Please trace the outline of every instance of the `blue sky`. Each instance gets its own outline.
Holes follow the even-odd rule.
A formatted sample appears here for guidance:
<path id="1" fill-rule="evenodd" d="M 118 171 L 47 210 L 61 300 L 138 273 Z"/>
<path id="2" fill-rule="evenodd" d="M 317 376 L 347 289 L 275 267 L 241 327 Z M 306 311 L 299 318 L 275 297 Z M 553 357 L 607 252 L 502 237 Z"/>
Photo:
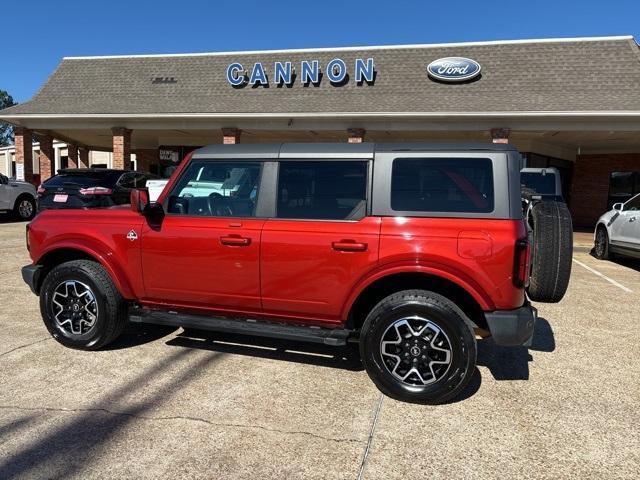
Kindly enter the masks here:
<path id="1" fill-rule="evenodd" d="M 78 1 L 72 0 L 25 1 L 7 0 L 2 8 L 1 33 L 5 39 L 0 70 L 0 89 L 6 90 L 19 102 L 26 101 L 33 95 L 64 56 L 219 51 L 447 42 L 631 34 L 640 40 L 640 0 L 558 0 L 498 1 L 488 0 L 456 1 L 346 1 L 319 0 L 311 1 L 204 1 L 180 0 L 171 2 L 140 0 Z"/>

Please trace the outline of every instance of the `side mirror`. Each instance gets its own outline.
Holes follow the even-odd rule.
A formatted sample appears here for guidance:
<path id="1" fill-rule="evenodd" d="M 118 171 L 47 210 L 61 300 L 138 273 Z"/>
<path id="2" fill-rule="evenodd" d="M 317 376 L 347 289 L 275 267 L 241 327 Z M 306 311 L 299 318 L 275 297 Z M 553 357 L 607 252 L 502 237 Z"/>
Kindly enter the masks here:
<path id="1" fill-rule="evenodd" d="M 613 205 L 613 209 L 617 211 L 622 211 L 623 209 L 623 203 L 614 203 Z"/>
<path id="2" fill-rule="evenodd" d="M 143 214 L 149 205 L 149 193 L 147 188 L 140 188 L 138 189 L 132 189 L 130 196 L 131 210 L 136 213 Z"/>

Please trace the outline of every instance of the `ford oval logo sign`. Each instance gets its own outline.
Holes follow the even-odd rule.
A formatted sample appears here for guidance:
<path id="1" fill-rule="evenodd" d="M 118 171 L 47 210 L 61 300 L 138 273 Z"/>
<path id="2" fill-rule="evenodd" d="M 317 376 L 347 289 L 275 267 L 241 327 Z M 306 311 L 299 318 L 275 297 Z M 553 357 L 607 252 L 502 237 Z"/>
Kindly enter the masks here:
<path id="1" fill-rule="evenodd" d="M 481 65 L 472 59 L 461 57 L 448 57 L 435 60 L 428 65 L 427 69 L 429 76 L 435 79 L 446 82 L 463 82 L 477 77 L 481 71 Z"/>

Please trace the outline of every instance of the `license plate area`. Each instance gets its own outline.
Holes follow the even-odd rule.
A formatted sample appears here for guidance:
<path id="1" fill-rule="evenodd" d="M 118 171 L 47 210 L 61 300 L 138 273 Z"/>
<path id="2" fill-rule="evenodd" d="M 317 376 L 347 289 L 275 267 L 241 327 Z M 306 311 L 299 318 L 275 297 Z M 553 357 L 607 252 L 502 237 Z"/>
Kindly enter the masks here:
<path id="1" fill-rule="evenodd" d="M 59 203 L 66 203 L 68 199 L 68 195 L 66 194 L 55 194 L 53 200 L 54 202 Z"/>

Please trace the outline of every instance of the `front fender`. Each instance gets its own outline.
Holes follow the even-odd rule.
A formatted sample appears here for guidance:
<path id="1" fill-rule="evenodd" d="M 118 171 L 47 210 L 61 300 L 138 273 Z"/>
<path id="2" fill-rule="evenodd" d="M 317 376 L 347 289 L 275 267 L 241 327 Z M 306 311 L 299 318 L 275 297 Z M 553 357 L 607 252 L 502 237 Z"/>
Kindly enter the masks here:
<path id="1" fill-rule="evenodd" d="M 57 242 L 42 251 L 38 259 L 33 262 L 37 264 L 47 256 L 61 250 L 74 250 L 79 251 L 93 258 L 97 261 L 105 268 L 121 295 L 127 299 L 132 299 L 136 298 L 135 292 L 131 281 L 125 269 L 121 264 L 117 254 L 105 244 L 94 239 L 82 238 L 84 239 L 71 239 L 61 242 Z"/>

